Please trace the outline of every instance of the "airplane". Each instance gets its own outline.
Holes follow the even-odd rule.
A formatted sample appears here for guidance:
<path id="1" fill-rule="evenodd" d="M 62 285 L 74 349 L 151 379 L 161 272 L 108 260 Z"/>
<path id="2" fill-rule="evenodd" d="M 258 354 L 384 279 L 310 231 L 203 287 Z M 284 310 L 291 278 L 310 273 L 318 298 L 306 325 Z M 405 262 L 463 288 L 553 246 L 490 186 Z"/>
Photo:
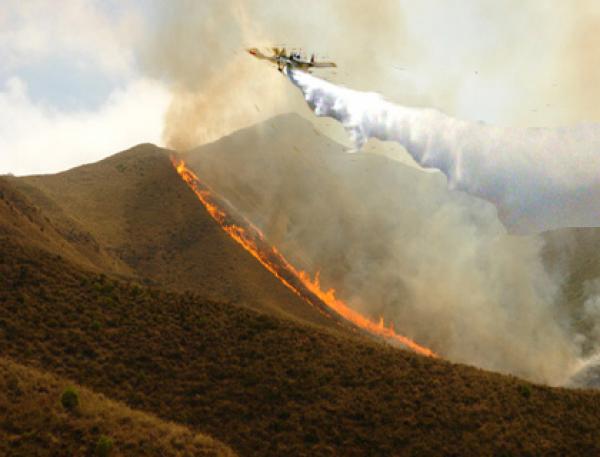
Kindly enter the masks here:
<path id="1" fill-rule="evenodd" d="M 304 59 L 299 52 L 292 52 L 288 55 L 285 48 L 272 47 L 273 55 L 269 56 L 264 54 L 257 48 L 251 48 L 247 49 L 248 53 L 261 60 L 265 60 L 277 64 L 278 71 L 283 72 L 283 69 L 289 67 L 309 72 L 311 68 L 330 68 L 338 66 L 333 62 L 317 62 L 313 53 L 310 60 Z"/>

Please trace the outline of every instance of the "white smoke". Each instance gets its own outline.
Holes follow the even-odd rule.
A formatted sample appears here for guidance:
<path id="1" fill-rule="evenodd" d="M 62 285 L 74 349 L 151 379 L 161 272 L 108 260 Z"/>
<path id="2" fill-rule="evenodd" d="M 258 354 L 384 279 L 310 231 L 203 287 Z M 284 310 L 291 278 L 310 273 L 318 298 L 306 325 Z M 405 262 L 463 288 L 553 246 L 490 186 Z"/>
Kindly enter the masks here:
<path id="1" fill-rule="evenodd" d="M 583 304 L 581 308 L 581 313 L 580 320 L 585 327 L 585 336 L 581 336 L 583 344 L 587 352 L 597 354 L 596 358 L 600 359 L 600 277 L 592 280 L 588 280 L 583 283 Z"/>
<path id="2" fill-rule="evenodd" d="M 594 124 L 555 129 L 537 128 L 505 128 L 455 119 L 436 110 L 404 107 L 387 101 L 377 94 L 357 91 L 336 85 L 303 72 L 290 69 L 287 73 L 290 80 L 302 91 L 307 102 L 317 116 L 331 117 L 342 123 L 359 150 L 369 138 L 398 142 L 422 167 L 438 169 L 446 175 L 450 186 L 494 203 L 504 224 L 511 230 L 517 232 L 534 232 L 567 226 L 600 226 L 600 126 Z"/>
<path id="3" fill-rule="evenodd" d="M 582 285 L 582 305 L 578 310 L 575 321 L 577 329 L 580 333 L 575 334 L 575 342 L 580 345 L 583 356 L 575 363 L 574 373 L 569 381 L 569 385 L 577 387 L 589 387 L 600 388 L 600 278 L 593 279 L 584 281 Z"/>

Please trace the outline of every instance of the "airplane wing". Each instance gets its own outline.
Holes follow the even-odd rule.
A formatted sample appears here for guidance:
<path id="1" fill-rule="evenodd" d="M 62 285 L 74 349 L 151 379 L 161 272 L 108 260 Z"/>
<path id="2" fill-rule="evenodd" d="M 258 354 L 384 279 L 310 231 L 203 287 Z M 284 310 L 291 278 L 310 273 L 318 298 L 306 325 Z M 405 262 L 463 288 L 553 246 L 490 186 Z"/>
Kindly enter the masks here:
<path id="1" fill-rule="evenodd" d="M 337 67 L 337 65 L 333 62 L 313 62 L 312 61 L 311 66 L 317 68 L 322 68 Z"/>
<path id="2" fill-rule="evenodd" d="M 277 62 L 277 57 L 275 56 L 268 56 L 264 54 L 259 50 L 256 48 L 249 48 L 251 49 L 247 49 L 248 53 L 261 60 L 266 60 L 275 63 Z"/>

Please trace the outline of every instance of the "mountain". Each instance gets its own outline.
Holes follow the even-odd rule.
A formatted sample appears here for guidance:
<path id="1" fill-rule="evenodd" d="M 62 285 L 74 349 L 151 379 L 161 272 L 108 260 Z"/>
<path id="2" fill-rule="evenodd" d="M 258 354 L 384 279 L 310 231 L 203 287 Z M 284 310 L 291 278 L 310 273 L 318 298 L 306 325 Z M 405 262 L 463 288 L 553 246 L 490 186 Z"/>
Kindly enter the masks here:
<path id="1" fill-rule="evenodd" d="M 439 174 L 426 174 L 376 154 L 347 154 L 343 146 L 319 133 L 311 123 L 295 114 L 286 114 L 274 118 L 254 128 L 243 129 L 216 142 L 191 150 L 182 156 L 201 178 L 219 194 L 224 196 L 245 216 L 264 231 L 266 237 L 299 267 L 313 274 L 320 271 L 323 282 L 338 290 L 342 298 L 361 297 L 355 306 L 369 305 L 362 310 L 370 312 L 373 318 L 394 318 L 393 305 L 409 299 L 409 293 L 398 275 L 384 273 L 393 269 L 401 269 L 404 265 L 390 264 L 390 248 L 396 240 L 390 236 L 409 238 L 416 232 L 424 230 L 416 223 L 431 218 L 448 198 L 446 183 Z M 415 205 L 405 205 L 405 199 L 411 199 Z M 422 215 L 416 219 L 417 206 Z"/>
<path id="2" fill-rule="evenodd" d="M 381 319 L 399 332 L 453 360 L 556 385 L 564 382 L 565 374 L 574 366 L 578 347 L 572 334 L 559 322 L 548 292 L 555 288 L 555 278 L 545 274 L 539 239 L 508 234 L 492 204 L 449 188 L 446 178 L 439 172 L 425 172 L 374 153 L 348 154 L 341 145 L 317 132 L 309 121 L 291 114 L 276 117 L 256 127 L 240 130 L 213 143 L 189 151 L 181 156 L 202 180 L 262 230 L 267 238 L 296 266 L 314 276 L 318 273 L 323 287 L 336 289 L 336 295 L 373 320 Z M 379 149 L 389 146 L 380 142 Z"/>
<path id="3" fill-rule="evenodd" d="M 28 415 L 27 395 L 0 397 L 1 417 L 0 432 L 30 446 L 72 449 L 79 443 L 93 444 L 100 434 L 111 435 L 118 452 L 141 443 L 147 416 L 161 435 L 165 423 L 178 437 L 170 445 L 186 447 L 196 433 L 213 437 L 240 455 L 380 455 L 596 455 L 600 449 L 595 433 L 600 425 L 600 394 L 594 391 L 545 387 L 507 376 L 404 351 L 335 323 L 287 289 L 218 226 L 176 172 L 169 159 L 170 151 L 142 144 L 104 160 L 52 176 L 0 177 L 0 346 L 3 350 L 0 370 L 8 385 L 39 399 L 44 417 Z M 281 242 L 290 258 L 309 271 L 333 253 L 324 248 L 335 241 L 330 226 L 346 224 L 344 218 L 327 220 L 328 201 L 347 201 L 340 213 L 353 220 L 351 203 L 368 187 L 382 193 L 386 183 L 360 182 L 358 173 L 352 186 L 332 185 L 331 172 L 310 162 L 319 153 L 325 160 L 341 151 L 339 146 L 314 132 L 310 125 L 290 115 L 244 130 L 187 154 L 201 178 L 222 192 L 237 208 L 267 228 L 270 241 Z M 322 207 L 313 218 L 314 230 L 321 228 L 326 240 L 315 266 L 293 244 L 294 227 L 303 209 L 287 217 L 284 210 L 291 200 L 311 203 L 306 209 Z M 73 382 L 93 406 L 86 424 L 58 409 L 55 403 L 64 386 Z M 274 190 L 273 201 L 264 201 L 249 188 L 238 188 L 254 172 L 256 181 Z M 383 158 L 358 159 L 343 154 L 349 169 L 388 164 Z M 293 173 L 276 167 L 269 158 L 286 151 L 298 153 L 283 157 Z M 44 431 L 53 424 L 55 434 L 40 433 L 40 441 L 26 441 L 33 431 Z M 437 188 L 439 179 L 432 176 L 419 185 Z M 298 233 L 299 240 L 310 240 L 312 231 Z M 317 242 L 307 248 L 311 255 L 319 251 Z M 117 431 L 113 424 L 129 424 L 129 429 Z M 314 156 L 305 150 L 323 144 Z"/>
<path id="4" fill-rule="evenodd" d="M 594 455 L 598 450 L 596 432 L 600 415 L 600 396 L 597 392 L 560 389 L 534 385 L 514 378 L 424 357 L 364 338 L 326 331 L 288 319 L 274 317 L 232 304 L 213 302 L 195 293 L 182 294 L 143 286 L 84 271 L 45 251 L 2 241 L 0 252 L 0 341 L 4 356 L 18 363 L 68 379 L 126 405 L 214 437 L 232 447 L 239 455 L 391 455 L 401 453 L 429 455 L 536 454 L 571 454 L 575 450 Z"/>
<path id="5" fill-rule="evenodd" d="M 246 304 L 254 308 L 311 322 L 329 325 L 328 320 L 290 292 L 266 270 L 257 266 L 255 260 L 225 234 L 210 218 L 174 170 L 169 158 L 171 152 L 149 145 L 141 145 L 95 164 L 76 168 L 56 175 L 34 176 L 7 180 L 28 200 L 48 219 L 48 224 L 56 228 L 51 234 L 60 241 L 46 247 L 60 254 L 74 252 L 67 257 L 82 266 L 127 277 L 134 277 L 148 284 L 159 284 L 175 290 L 201 291 L 205 296 L 220 300 Z"/>

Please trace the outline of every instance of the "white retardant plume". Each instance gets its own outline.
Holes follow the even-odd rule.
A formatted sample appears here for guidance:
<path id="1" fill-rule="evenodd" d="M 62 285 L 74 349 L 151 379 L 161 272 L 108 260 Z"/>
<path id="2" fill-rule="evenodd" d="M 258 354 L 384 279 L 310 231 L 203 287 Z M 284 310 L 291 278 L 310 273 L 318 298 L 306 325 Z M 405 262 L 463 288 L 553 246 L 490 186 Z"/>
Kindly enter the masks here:
<path id="1" fill-rule="evenodd" d="M 404 107 L 387 101 L 377 94 L 357 91 L 336 85 L 303 72 L 290 69 L 287 73 L 290 80 L 302 91 L 307 102 L 317 116 L 331 117 L 342 123 L 354 142 L 358 151 L 369 138 L 399 142 L 422 167 L 438 169 L 446 175 L 450 187 L 487 200 L 495 204 L 502 222 L 513 232 L 535 232 L 568 226 L 600 226 L 600 125 L 581 125 L 570 128 L 551 129 L 541 128 L 505 128 L 455 119 L 436 110 Z"/>

